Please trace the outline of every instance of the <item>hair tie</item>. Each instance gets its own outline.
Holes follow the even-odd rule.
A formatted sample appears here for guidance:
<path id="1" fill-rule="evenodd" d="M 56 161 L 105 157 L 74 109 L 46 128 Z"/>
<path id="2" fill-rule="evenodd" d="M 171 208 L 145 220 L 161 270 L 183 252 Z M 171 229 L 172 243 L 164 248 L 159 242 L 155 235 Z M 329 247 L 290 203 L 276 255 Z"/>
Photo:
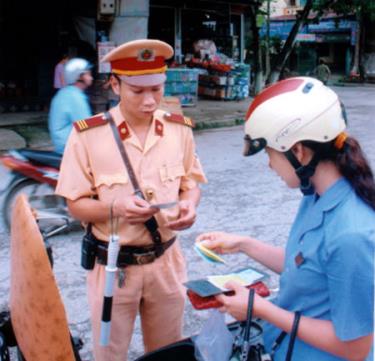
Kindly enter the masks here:
<path id="1" fill-rule="evenodd" d="M 336 138 L 334 144 L 335 148 L 341 151 L 344 146 L 345 142 L 348 137 L 348 134 L 344 132 L 341 132 Z"/>

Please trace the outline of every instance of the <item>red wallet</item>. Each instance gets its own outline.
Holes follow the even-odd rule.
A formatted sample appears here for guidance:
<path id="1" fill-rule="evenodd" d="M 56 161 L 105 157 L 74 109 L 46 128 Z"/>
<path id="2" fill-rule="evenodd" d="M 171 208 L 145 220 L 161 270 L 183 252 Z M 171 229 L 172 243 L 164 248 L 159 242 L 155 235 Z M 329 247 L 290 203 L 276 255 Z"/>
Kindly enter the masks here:
<path id="1" fill-rule="evenodd" d="M 216 308 L 221 307 L 222 304 L 215 298 L 215 296 L 202 297 L 190 289 L 187 290 L 187 295 L 193 307 L 198 310 L 202 310 L 212 308 Z M 267 286 L 263 282 L 259 281 L 247 287 L 248 289 L 253 288 L 257 294 L 263 297 L 266 297 L 270 295 L 270 292 Z M 233 291 L 223 293 L 226 295 L 230 295 L 233 294 Z"/>

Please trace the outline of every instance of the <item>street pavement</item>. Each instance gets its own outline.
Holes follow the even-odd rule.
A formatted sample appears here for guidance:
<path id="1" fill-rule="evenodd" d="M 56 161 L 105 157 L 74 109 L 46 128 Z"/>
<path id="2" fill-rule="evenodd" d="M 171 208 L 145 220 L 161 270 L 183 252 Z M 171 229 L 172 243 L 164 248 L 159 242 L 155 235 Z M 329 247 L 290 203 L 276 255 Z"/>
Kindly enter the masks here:
<path id="1" fill-rule="evenodd" d="M 200 131 L 195 132 L 198 153 L 210 182 L 202 187 L 202 200 L 199 208 L 197 221 L 191 229 L 183 231 L 180 238 L 183 250 L 187 260 L 189 279 L 197 279 L 210 274 L 222 274 L 248 266 L 252 266 L 265 271 L 271 276 L 265 282 L 272 288 L 277 288 L 278 277 L 242 255 L 226 255 L 227 265 L 216 265 L 204 262 L 193 250 L 194 238 L 203 231 L 219 230 L 251 235 L 275 245 L 284 245 L 301 197 L 299 190 L 290 190 L 284 184 L 269 168 L 265 152 L 246 158 L 242 156 L 243 136 L 243 126 Z M 70 327 L 74 335 L 78 335 L 84 340 L 84 347 L 81 353 L 83 360 L 92 360 L 89 317 L 85 286 L 85 272 L 80 266 L 80 241 L 83 234 L 79 232 L 54 237 L 52 241 L 55 261 L 54 272 L 65 306 Z M 375 151 L 374 147 L 375 131 L 375 88 L 365 87 L 345 88 L 335 88 L 345 103 L 349 119 L 349 133 L 359 139 L 374 170 L 375 168 Z M 0 226 L 0 304 L 5 306 L 9 297 L 9 237 L 2 226 Z M 184 332 L 185 336 L 198 333 L 204 321 L 209 315 L 209 311 L 196 311 L 187 302 Z M 138 317 L 129 353 L 129 360 L 133 360 L 143 353 L 143 348 Z M 0 188 L 5 186 L 8 175 L 4 168 L 0 168 Z"/>

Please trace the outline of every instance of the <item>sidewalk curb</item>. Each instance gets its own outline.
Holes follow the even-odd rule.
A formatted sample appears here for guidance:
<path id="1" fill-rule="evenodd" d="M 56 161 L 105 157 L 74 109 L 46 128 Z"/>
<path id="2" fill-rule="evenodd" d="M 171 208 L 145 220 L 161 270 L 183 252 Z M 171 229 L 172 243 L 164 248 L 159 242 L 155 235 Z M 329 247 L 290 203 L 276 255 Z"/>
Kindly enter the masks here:
<path id="1" fill-rule="evenodd" d="M 236 126 L 244 124 L 244 120 L 239 118 L 237 118 L 232 120 L 218 121 L 209 121 L 211 122 L 204 121 L 200 121 L 202 122 L 197 121 L 195 126 L 194 131 L 206 130 L 213 129 Z"/>
<path id="2" fill-rule="evenodd" d="M 14 137 L 17 137 L 17 141 L 13 144 L 1 142 L 7 146 L 1 148 L 0 150 L 2 153 L 8 150 L 13 149 L 17 149 L 27 147 L 36 149 L 40 148 L 44 148 L 50 146 L 50 142 L 49 138 L 44 139 L 43 135 L 40 132 L 40 127 L 43 126 L 43 123 L 35 123 L 33 124 L 28 124 L 8 126 L 4 126 L 0 127 L 0 131 L 1 130 L 5 131 L 3 133 L 9 141 L 9 135 L 10 133 L 14 134 Z M 240 118 L 234 118 L 236 119 L 226 120 L 200 121 L 196 121 L 196 125 L 193 129 L 194 131 L 198 131 L 214 129 L 237 126 L 244 124 L 244 120 Z M 40 137 L 31 135 L 32 133 L 31 129 L 39 130 L 38 133 Z"/>
<path id="3" fill-rule="evenodd" d="M 342 87 L 360 87 L 375 88 L 375 83 L 363 83 L 357 82 L 359 83 L 351 82 L 335 82 L 331 85 L 333 86 Z"/>

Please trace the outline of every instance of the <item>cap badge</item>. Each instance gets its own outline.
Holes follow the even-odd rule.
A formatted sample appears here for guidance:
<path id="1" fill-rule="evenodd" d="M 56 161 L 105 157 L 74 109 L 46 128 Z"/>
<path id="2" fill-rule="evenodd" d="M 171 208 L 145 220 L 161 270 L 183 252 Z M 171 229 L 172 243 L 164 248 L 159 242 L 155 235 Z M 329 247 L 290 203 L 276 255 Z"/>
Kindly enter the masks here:
<path id="1" fill-rule="evenodd" d="M 155 59 L 155 54 L 153 50 L 151 49 L 141 49 L 139 52 L 138 56 L 138 60 L 141 61 L 154 61 Z"/>

